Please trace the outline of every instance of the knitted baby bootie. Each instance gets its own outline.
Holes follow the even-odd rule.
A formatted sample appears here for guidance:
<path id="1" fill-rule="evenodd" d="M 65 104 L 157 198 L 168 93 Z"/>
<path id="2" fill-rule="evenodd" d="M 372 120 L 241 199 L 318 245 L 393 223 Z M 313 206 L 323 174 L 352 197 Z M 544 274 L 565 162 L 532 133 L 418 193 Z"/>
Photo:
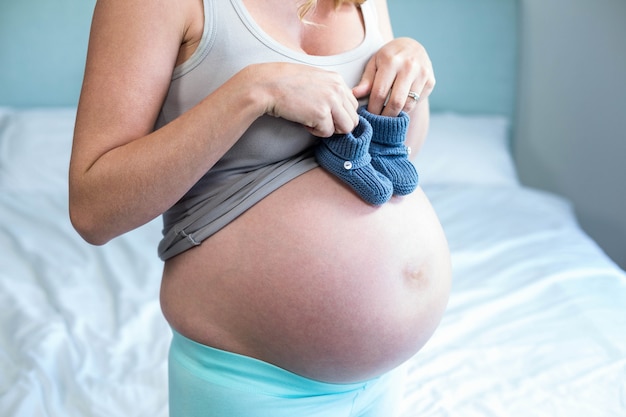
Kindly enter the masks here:
<path id="1" fill-rule="evenodd" d="M 409 115 L 402 111 L 398 117 L 383 116 L 372 114 L 363 106 L 358 109 L 359 115 L 367 120 L 372 127 L 373 132 L 369 152 L 372 158 L 371 165 L 379 172 L 389 179 L 393 185 L 394 194 L 401 195 L 408 195 L 418 187 L 418 174 L 415 167 L 408 158 L 410 150 L 404 143 L 409 123 Z"/>
<path id="2" fill-rule="evenodd" d="M 388 201 L 393 193 L 393 186 L 387 178 L 376 171 L 371 164 L 372 159 L 368 152 L 372 135 L 372 126 L 364 119 L 360 117 L 360 122 L 352 132 L 344 135 L 335 134 L 329 138 L 322 138 L 315 151 L 316 158 L 321 166 L 347 184 L 364 200 L 373 205 L 381 205 Z"/>

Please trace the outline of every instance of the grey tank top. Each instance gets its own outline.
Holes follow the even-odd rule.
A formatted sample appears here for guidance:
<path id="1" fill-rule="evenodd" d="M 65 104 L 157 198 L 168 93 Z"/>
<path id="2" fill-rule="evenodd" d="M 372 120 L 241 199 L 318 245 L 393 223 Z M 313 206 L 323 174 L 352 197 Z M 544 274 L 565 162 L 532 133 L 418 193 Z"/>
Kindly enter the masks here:
<path id="1" fill-rule="evenodd" d="M 231 149 L 172 207 L 163 214 L 163 237 L 158 248 L 160 259 L 166 260 L 195 246 L 221 229 L 273 191 L 294 178 L 318 166 L 311 149 L 317 140 L 299 124 L 269 116 L 263 116 L 256 120 Z M 359 46 L 347 52 L 330 56 L 313 56 L 287 48 L 270 37 L 257 25 L 240 0 L 204 0 L 204 31 L 200 44 L 190 59 L 175 68 L 169 90 L 155 127 L 160 128 L 194 106 L 239 71 L 250 64 L 266 62 L 290 62 L 309 65 L 339 73 L 350 87 L 358 84 L 369 57 L 384 44 L 379 29 L 373 0 L 366 1 L 361 7 L 365 25 L 365 38 Z"/>

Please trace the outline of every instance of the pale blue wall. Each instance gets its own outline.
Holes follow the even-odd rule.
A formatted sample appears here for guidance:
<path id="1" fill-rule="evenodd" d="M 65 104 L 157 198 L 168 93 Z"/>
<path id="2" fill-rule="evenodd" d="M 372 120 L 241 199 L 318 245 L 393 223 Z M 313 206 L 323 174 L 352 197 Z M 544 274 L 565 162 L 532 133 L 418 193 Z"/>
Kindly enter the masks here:
<path id="1" fill-rule="evenodd" d="M 573 201 L 582 226 L 622 267 L 626 268 L 626 0 L 522 0 L 523 39 L 520 71 L 521 77 L 515 151 L 521 178 L 525 184 L 559 193 Z"/>
<path id="2" fill-rule="evenodd" d="M 517 57 L 518 2 L 510 0 L 387 0 L 396 36 L 409 36 L 417 39 L 425 45 L 434 64 L 437 85 L 430 99 L 432 111 L 455 111 L 465 113 L 501 114 L 512 117 L 515 110 L 515 99 L 517 92 Z"/>
<path id="3" fill-rule="evenodd" d="M 73 105 L 77 103 L 85 60 L 91 16 L 95 0 L 1 0 L 0 7 L 0 91 L 0 105 L 28 106 L 33 105 Z M 24 16 L 28 16 L 28 20 L 24 21 Z"/>
<path id="4" fill-rule="evenodd" d="M 514 110 L 516 54 L 515 38 L 516 22 L 516 1 L 510 0 L 388 0 L 398 36 L 406 35 L 418 38 L 426 44 L 435 61 L 439 84 L 431 101 L 434 110 L 454 110 L 463 112 L 512 114 Z M 0 13 L 0 105 L 75 105 L 79 94 L 92 11 L 95 0 L 1 0 Z"/>

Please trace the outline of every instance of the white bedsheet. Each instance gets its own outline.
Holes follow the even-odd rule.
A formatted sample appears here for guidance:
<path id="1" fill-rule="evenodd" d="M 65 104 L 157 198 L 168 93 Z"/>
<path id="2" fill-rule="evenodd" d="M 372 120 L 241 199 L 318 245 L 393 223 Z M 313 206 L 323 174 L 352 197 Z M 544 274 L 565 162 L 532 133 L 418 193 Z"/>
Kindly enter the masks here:
<path id="1" fill-rule="evenodd" d="M 92 247 L 82 241 L 73 230 L 67 218 L 67 194 L 43 195 L 34 192 L 0 193 L 0 304 L 2 308 L 0 318 L 0 417 L 18 417 L 167 416 L 166 363 L 169 329 L 161 315 L 158 298 L 161 263 L 155 254 L 160 225 L 156 222 L 120 238 L 103 247 Z"/>
<path id="2" fill-rule="evenodd" d="M 412 361 L 403 416 L 604 417 L 626 415 L 626 277 L 578 228 L 566 203 L 550 195 L 518 187 L 462 186 L 436 186 L 426 190 L 441 218 L 451 246 L 455 278 L 449 307 L 435 336 Z M 0 329 L 0 415 L 8 417 L 56 416 L 60 417 L 167 416 L 166 357 L 170 332 L 160 313 L 158 296 L 161 263 L 154 252 L 161 224 L 157 221 L 97 249 L 80 241 L 67 220 L 67 196 L 62 193 L 51 195 L 25 191 L 0 193 Z"/>
<path id="3" fill-rule="evenodd" d="M 423 182 L 448 236 L 453 259 L 454 281 L 449 307 L 435 336 L 411 361 L 403 417 L 626 417 L 626 274 L 617 268 L 579 228 L 565 200 L 519 186 L 506 152 L 505 124 L 484 118 L 469 120 L 448 115 L 434 119 L 432 141 L 442 141 L 422 154 Z M 155 253 L 162 223 L 158 219 L 101 247 L 88 246 L 72 229 L 67 214 L 67 173 L 74 109 L 14 111 L 0 108 L 0 417 L 167 417 L 167 353 L 171 333 L 162 316 L 158 300 L 162 264 Z M 480 149 L 470 153 L 461 145 L 469 122 L 480 135 Z M 440 154 L 466 165 L 470 175 L 450 175 Z"/>

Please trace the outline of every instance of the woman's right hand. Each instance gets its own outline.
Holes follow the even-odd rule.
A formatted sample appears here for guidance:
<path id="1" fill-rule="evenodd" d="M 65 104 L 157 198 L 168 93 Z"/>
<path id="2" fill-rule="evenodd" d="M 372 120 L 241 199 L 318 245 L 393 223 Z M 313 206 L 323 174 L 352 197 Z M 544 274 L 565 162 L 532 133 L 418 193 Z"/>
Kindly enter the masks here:
<path id="1" fill-rule="evenodd" d="M 266 114 L 285 119 L 302 124 L 314 135 L 320 137 L 329 137 L 335 133 L 342 134 L 351 132 L 358 123 L 358 102 L 351 89 L 338 73 L 328 71 L 305 65 L 288 63 L 268 63 L 255 65 L 252 72 L 261 77 L 263 90 L 267 93 Z"/>

